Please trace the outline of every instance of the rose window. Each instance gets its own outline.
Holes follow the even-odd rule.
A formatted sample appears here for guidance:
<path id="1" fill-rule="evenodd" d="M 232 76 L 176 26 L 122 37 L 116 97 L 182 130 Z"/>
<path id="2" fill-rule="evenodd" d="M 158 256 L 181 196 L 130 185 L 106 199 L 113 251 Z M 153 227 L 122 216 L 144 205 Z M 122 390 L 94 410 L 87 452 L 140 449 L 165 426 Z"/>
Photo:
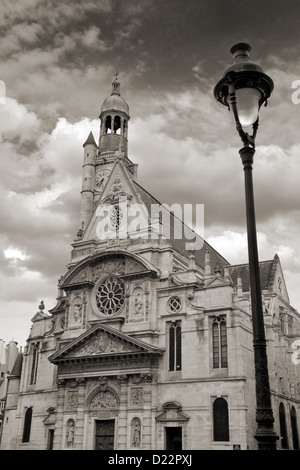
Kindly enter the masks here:
<path id="1" fill-rule="evenodd" d="M 174 313 L 178 312 L 181 308 L 182 304 L 181 300 L 178 296 L 174 296 L 170 298 L 168 302 L 168 305 L 171 312 Z"/>
<path id="2" fill-rule="evenodd" d="M 120 310 L 124 303 L 125 298 L 124 289 L 124 285 L 123 281 L 115 277 L 108 277 L 98 288 L 96 294 L 96 303 L 98 310 L 102 313 L 106 315 L 114 315 Z"/>
<path id="3" fill-rule="evenodd" d="M 114 228 L 118 228 L 121 224 L 123 219 L 123 215 L 122 211 L 120 207 L 114 207 L 110 215 L 110 222 L 112 227 Z"/>

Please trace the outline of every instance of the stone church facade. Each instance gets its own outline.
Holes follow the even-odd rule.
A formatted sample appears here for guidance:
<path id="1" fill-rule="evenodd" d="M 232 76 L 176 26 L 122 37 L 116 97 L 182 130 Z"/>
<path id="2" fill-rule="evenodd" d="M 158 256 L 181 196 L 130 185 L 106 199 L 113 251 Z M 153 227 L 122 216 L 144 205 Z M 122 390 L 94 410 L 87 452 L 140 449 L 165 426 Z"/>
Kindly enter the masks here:
<path id="1" fill-rule="evenodd" d="M 233 266 L 206 242 L 191 232 L 185 231 L 185 238 L 177 235 L 183 226 L 173 213 L 164 209 L 154 197 L 137 183 L 137 166 L 128 158 L 128 135 L 129 109 L 120 92 L 120 85 L 117 79 L 112 83 L 112 93 L 103 102 L 100 117 L 100 137 L 97 145 L 92 132 L 84 144 L 84 153 L 79 232 L 73 244 L 67 272 L 59 279 L 57 305 L 45 314 L 43 302 L 34 316 L 25 351 L 19 355 L 9 378 L 0 449 L 65 450 L 117 449 L 122 450 L 207 450 L 256 449 L 255 394 L 254 366 L 248 265 Z M 299 449 L 300 385 L 298 347 L 300 316 L 290 304 L 279 259 L 275 254 L 274 259 L 260 263 L 271 392 L 276 432 L 280 437 L 278 448 Z"/>

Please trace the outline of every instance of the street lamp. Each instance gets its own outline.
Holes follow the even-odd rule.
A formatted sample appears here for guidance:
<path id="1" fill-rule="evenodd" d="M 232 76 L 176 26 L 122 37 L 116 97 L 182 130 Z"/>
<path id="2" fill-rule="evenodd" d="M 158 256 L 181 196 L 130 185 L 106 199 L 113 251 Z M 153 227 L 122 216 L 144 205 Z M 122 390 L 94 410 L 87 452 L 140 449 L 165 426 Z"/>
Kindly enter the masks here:
<path id="1" fill-rule="evenodd" d="M 273 427 L 274 419 L 272 410 L 267 359 L 266 343 L 263 314 L 257 241 L 254 199 L 252 173 L 253 159 L 255 151 L 255 139 L 258 127 L 259 117 L 259 111 L 262 105 L 266 105 L 274 86 L 273 82 L 258 65 L 250 61 L 251 46 L 246 43 L 238 43 L 230 49 L 234 62 L 225 72 L 222 79 L 218 82 L 214 89 L 214 95 L 217 101 L 226 106 L 233 114 L 237 130 L 243 143 L 243 147 L 239 150 L 244 169 L 247 231 L 251 297 L 254 357 L 256 390 L 256 416 L 257 428 L 254 436 L 257 441 L 259 450 L 276 450 L 276 442 L 278 438 Z M 252 127 L 251 136 L 246 130 Z"/>

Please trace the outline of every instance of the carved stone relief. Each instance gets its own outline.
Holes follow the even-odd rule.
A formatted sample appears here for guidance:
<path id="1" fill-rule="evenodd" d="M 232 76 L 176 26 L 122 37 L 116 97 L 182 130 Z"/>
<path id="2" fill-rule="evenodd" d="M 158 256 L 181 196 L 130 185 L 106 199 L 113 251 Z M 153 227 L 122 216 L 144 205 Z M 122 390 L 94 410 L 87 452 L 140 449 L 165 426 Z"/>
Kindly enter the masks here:
<path id="1" fill-rule="evenodd" d="M 116 394 L 109 390 L 105 391 L 99 391 L 91 400 L 89 408 L 92 410 L 106 408 L 117 408 L 118 406 L 118 400 Z"/>
<path id="2" fill-rule="evenodd" d="M 72 283 L 76 283 L 85 281 L 89 280 L 89 271 L 88 267 L 83 269 L 78 273 L 77 273 L 75 277 L 72 279 Z"/>
<path id="3" fill-rule="evenodd" d="M 104 376 L 100 376 L 98 377 L 89 378 L 89 379 L 87 383 L 87 388 L 86 392 L 88 396 L 89 395 L 91 390 L 94 388 L 100 389 L 98 390 L 102 391 L 106 391 L 109 387 L 111 385 L 115 388 L 119 389 L 120 387 L 120 383 L 117 376 L 112 376 L 108 377 Z"/>
<path id="4" fill-rule="evenodd" d="M 104 354 L 112 353 L 127 352 L 138 350 L 132 345 L 128 345 L 112 335 L 105 331 L 101 330 L 85 345 L 71 355 L 75 357 L 86 356 Z"/>
<path id="5" fill-rule="evenodd" d="M 78 392 L 73 390 L 69 391 L 67 391 L 66 402 L 66 406 L 68 407 L 75 408 L 77 407 L 78 399 Z"/>
<path id="6" fill-rule="evenodd" d="M 133 406 L 142 406 L 143 404 L 143 388 L 141 387 L 132 387 L 130 391 L 130 405 Z"/>
<path id="7" fill-rule="evenodd" d="M 102 261 L 98 264 L 92 267 L 92 281 L 95 282 L 101 278 L 101 277 L 112 274 L 120 275 L 125 274 L 125 258 L 123 257 L 119 257 L 115 259 L 110 259 Z"/>
<path id="8" fill-rule="evenodd" d="M 119 201 L 119 198 L 125 198 L 130 200 L 133 196 L 126 192 L 122 182 L 118 175 L 117 175 L 114 181 L 113 182 L 111 187 L 107 195 L 103 201 L 105 202 L 109 202 L 113 204 Z"/>

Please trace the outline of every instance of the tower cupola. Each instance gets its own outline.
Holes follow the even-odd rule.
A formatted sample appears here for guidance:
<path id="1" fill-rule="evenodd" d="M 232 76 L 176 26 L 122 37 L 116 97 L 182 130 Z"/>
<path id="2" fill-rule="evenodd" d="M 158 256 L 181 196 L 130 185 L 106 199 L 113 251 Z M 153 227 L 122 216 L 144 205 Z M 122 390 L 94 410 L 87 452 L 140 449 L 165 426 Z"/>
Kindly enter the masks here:
<path id="1" fill-rule="evenodd" d="M 128 122 L 130 118 L 129 113 L 129 107 L 125 100 L 121 96 L 120 89 L 120 85 L 117 76 L 112 84 L 112 90 L 111 95 L 106 98 L 103 103 L 101 108 L 101 112 L 99 117 L 101 122 L 100 130 L 99 149 L 100 159 L 102 157 L 106 158 L 114 155 L 116 151 L 120 151 L 124 153 L 124 156 L 127 156 L 128 150 Z"/>

